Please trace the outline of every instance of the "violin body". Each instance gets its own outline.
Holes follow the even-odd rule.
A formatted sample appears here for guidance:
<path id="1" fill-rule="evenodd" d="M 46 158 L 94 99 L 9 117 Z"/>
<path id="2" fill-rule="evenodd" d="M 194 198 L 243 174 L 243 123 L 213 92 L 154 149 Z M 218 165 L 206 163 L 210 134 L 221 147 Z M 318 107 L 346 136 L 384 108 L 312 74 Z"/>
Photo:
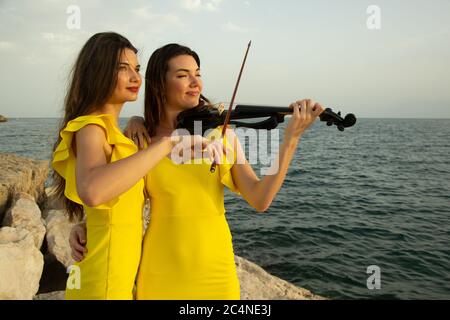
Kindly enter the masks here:
<path id="1" fill-rule="evenodd" d="M 249 128 L 270 130 L 276 128 L 280 122 L 284 122 L 284 116 L 293 114 L 293 110 L 289 107 L 260 106 L 248 105 L 238 105 L 231 111 L 229 123 L 237 127 L 245 127 Z M 213 107 L 199 106 L 182 112 L 178 115 L 177 122 L 177 128 L 187 129 L 192 134 L 200 132 L 195 130 L 196 122 L 201 121 L 197 124 L 201 130 L 202 136 L 208 130 L 223 125 L 229 111 L 222 111 Z M 344 131 L 345 128 L 353 126 L 356 122 L 356 117 L 352 114 L 347 114 L 343 119 L 340 112 L 334 113 L 331 108 L 327 108 L 319 115 L 320 121 L 324 121 L 329 126 L 336 125 L 339 131 Z M 267 118 L 258 122 L 244 122 L 239 120 L 248 119 L 256 119 L 259 118 Z"/>

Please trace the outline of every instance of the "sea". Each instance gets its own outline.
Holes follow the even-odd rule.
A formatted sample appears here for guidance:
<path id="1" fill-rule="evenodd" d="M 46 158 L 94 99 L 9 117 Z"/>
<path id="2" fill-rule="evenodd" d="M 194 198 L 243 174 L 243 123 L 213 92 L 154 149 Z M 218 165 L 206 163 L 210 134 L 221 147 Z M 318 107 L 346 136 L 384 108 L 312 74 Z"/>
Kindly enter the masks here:
<path id="1" fill-rule="evenodd" d="M 319 121 L 315 122 L 301 138 L 283 185 L 267 211 L 259 214 L 241 197 L 227 190 L 225 194 L 226 214 L 232 234 L 235 253 L 257 264 L 273 275 L 330 299 L 450 299 L 450 119 L 388 119 L 360 118 L 355 125 L 342 132 Z M 34 159 L 49 160 L 60 120 L 53 118 L 13 118 L 0 125 L 0 153 L 11 153 Z M 259 178 L 262 164 L 257 163 L 252 165 Z M 286 122 L 279 126 L 279 139 L 282 140 Z M 125 128 L 127 119 L 120 119 L 120 127 Z"/>

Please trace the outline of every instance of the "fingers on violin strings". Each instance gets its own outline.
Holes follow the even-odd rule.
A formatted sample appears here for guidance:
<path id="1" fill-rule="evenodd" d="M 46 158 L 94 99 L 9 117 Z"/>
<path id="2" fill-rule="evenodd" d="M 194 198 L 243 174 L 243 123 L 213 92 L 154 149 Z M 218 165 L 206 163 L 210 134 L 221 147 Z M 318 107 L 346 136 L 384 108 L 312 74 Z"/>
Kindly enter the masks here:
<path id="1" fill-rule="evenodd" d="M 322 113 L 324 109 L 321 104 L 317 103 L 314 105 L 313 112 L 314 116 L 318 116 Z"/>
<path id="2" fill-rule="evenodd" d="M 293 108 L 293 112 L 292 116 L 296 118 L 298 118 L 300 115 L 299 108 L 299 104 L 295 102 L 291 104 L 290 107 Z"/>
<path id="3" fill-rule="evenodd" d="M 312 103 L 312 99 L 306 99 L 306 107 L 309 108 L 310 108 Z"/>
<path id="4" fill-rule="evenodd" d="M 300 114 L 304 114 L 306 112 L 307 104 L 306 100 L 302 100 L 300 103 L 300 109 L 299 107 Z"/>
<path id="5" fill-rule="evenodd" d="M 308 120 L 308 112 L 307 100 L 304 100 L 301 105 L 300 110 L 300 118 L 303 122 Z"/>
<path id="6" fill-rule="evenodd" d="M 310 98 L 307 102 L 307 108 L 309 113 L 312 113 L 312 110 L 315 104 L 315 101 L 311 99 Z"/>
<path id="7" fill-rule="evenodd" d="M 305 110 L 307 106 L 307 99 L 302 100 L 300 102 L 300 106 L 304 106 L 303 107 Z"/>

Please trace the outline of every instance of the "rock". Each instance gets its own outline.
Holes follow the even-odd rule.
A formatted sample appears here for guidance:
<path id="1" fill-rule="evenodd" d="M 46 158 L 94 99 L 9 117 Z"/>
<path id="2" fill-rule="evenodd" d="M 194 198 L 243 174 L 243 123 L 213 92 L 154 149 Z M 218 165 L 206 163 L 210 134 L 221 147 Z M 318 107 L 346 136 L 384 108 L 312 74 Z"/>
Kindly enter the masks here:
<path id="1" fill-rule="evenodd" d="M 37 295 L 32 299 L 34 300 L 65 300 L 65 291 L 55 291 L 53 292 L 45 293 Z"/>
<path id="2" fill-rule="evenodd" d="M 31 233 L 34 239 L 34 243 L 37 249 L 40 249 L 46 233 L 45 223 L 41 216 L 41 211 L 35 202 L 33 197 L 23 192 L 20 192 L 15 195 L 14 203 L 6 213 L 3 221 L 3 225 L 19 229 L 25 229 Z"/>
<path id="3" fill-rule="evenodd" d="M 30 232 L 24 229 L 20 229 L 5 227 L 0 228 L 0 300 L 9 299 L 31 300 L 39 290 L 39 282 L 43 268 L 43 254 L 35 247 L 33 237 Z"/>
<path id="4" fill-rule="evenodd" d="M 43 208 L 45 204 L 46 196 L 44 186 L 48 172 L 48 161 L 38 161 L 25 158 L 11 154 L 0 153 L 0 166 L 1 170 L 0 179 L 0 223 L 3 219 L 3 217 L 6 210 L 10 205 L 16 193 L 25 192 L 33 196 L 40 207 Z"/>
<path id="5" fill-rule="evenodd" d="M 0 116 L 0 122 L 6 122 L 9 120 L 7 118 L 1 115 Z"/>
<path id="6" fill-rule="evenodd" d="M 241 300 L 321 300 L 325 298 L 313 294 L 308 290 L 301 288 L 268 273 L 263 269 L 257 265 L 245 259 L 235 255 L 235 261 L 241 289 Z"/>
<path id="7" fill-rule="evenodd" d="M 46 219 L 47 231 L 46 237 L 48 249 L 49 252 L 55 256 L 57 260 L 63 264 L 67 268 L 75 262 L 71 256 L 71 251 L 69 243 L 69 237 L 71 229 L 75 223 L 69 222 L 68 218 L 64 210 L 50 210 Z"/>

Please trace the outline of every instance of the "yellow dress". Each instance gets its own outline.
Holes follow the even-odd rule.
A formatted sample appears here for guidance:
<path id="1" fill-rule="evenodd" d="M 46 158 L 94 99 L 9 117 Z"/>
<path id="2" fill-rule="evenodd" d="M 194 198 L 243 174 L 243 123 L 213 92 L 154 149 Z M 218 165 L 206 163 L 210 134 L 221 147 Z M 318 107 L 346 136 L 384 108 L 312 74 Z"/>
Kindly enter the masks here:
<path id="1" fill-rule="evenodd" d="M 210 173 L 211 160 L 205 160 L 200 164 L 195 164 L 193 160 L 184 164 L 176 164 L 166 156 L 146 176 L 146 188 L 150 197 L 151 207 L 150 222 L 144 238 L 142 256 L 137 279 L 136 299 L 192 300 L 201 299 L 211 300 L 224 299 L 240 299 L 240 288 L 235 265 L 231 233 L 225 216 L 224 199 L 224 184 L 239 195 L 237 188 L 233 182 L 230 170 L 236 158 L 234 154 L 231 160 L 218 166 L 215 173 Z"/>
<path id="2" fill-rule="evenodd" d="M 94 207 L 89 207 L 83 204 L 77 193 L 76 187 L 75 170 L 76 160 L 72 147 L 73 134 L 88 124 L 96 124 L 105 130 L 108 143 L 113 147 L 111 162 L 125 158 L 137 152 L 137 148 L 132 141 L 125 137 L 122 133 L 114 124 L 114 120 L 111 115 L 89 115 L 79 117 L 69 122 L 65 128 L 60 133 L 62 140 L 53 154 L 52 166 L 66 181 L 65 196 L 73 201 L 83 205 L 86 217 L 87 235 L 87 247 L 88 251 L 83 260 L 71 267 L 66 289 L 66 299 L 133 299 L 133 291 L 141 254 L 142 236 L 142 212 L 144 200 L 143 190 L 144 186 L 143 178 L 129 190 L 107 203 Z"/>

